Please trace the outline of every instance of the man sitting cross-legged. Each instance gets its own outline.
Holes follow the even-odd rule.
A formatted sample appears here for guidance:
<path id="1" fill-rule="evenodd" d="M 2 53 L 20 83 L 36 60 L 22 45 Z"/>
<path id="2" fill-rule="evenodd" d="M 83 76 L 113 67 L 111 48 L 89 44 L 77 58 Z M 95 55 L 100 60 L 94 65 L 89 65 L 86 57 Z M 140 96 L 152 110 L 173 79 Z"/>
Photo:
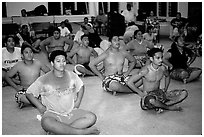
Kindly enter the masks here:
<path id="1" fill-rule="evenodd" d="M 182 101 L 186 98 L 188 94 L 186 90 L 179 90 L 167 91 L 168 87 L 170 83 L 170 79 L 169 74 L 165 66 L 162 65 L 163 51 L 158 48 L 154 48 L 147 52 L 149 53 L 148 54 L 151 62 L 150 64 L 143 67 L 138 74 L 132 76 L 128 81 L 128 86 L 133 90 L 139 94 L 142 99 L 141 100 L 141 108 L 144 109 L 155 109 L 161 111 L 163 111 L 163 109 L 175 111 L 178 111 L 182 110 L 181 107 L 175 106 L 173 105 Z M 142 80 L 143 86 L 143 91 L 142 91 L 136 86 L 135 85 L 136 82 L 139 82 L 139 80 Z M 160 89 L 160 87 L 161 81 L 164 76 L 165 78 L 165 85 L 164 89 Z"/>
<path id="2" fill-rule="evenodd" d="M 93 134 L 98 134 L 101 132 L 97 128 L 93 126 L 95 123 L 97 118 L 95 114 L 87 110 L 79 109 L 83 97 L 84 91 L 84 85 L 82 80 L 78 76 L 78 75 L 70 71 L 65 70 L 66 60 L 66 56 L 67 56 L 65 52 L 60 50 L 56 50 L 51 53 L 50 58 L 51 64 L 53 68 L 50 72 L 40 77 L 27 89 L 26 96 L 32 104 L 34 104 L 42 115 L 41 124 L 42 128 L 47 132 L 54 134 L 62 134 L 71 135 L 76 134 L 80 135 Z M 42 102 L 35 98 L 39 97 L 37 96 L 41 96 Z"/>
<path id="3" fill-rule="evenodd" d="M 102 82 L 102 86 L 104 89 L 105 90 L 114 94 L 114 96 L 117 92 L 122 93 L 133 93 L 133 91 L 128 87 L 126 83 L 128 76 L 132 70 L 135 65 L 135 61 L 136 62 L 134 57 L 126 51 L 120 49 L 120 45 L 118 36 L 112 36 L 114 37 L 110 37 L 109 40 L 111 43 L 110 47 L 100 55 L 96 58 L 91 61 L 89 65 L 93 72 L 99 76 L 101 78 Z M 100 72 L 97 68 L 97 65 L 102 62 L 103 62 L 104 69 L 104 73 Z M 125 72 L 123 72 L 125 60 L 126 59 L 130 62 L 129 65 L 128 70 Z"/>
<path id="4" fill-rule="evenodd" d="M 23 61 L 20 61 L 12 67 L 10 71 L 7 72 L 6 76 L 6 80 L 17 92 L 15 95 L 16 101 L 18 104 L 20 109 L 21 108 L 25 105 L 23 104 L 30 104 L 28 100 L 26 99 L 25 94 L 26 90 L 41 74 L 41 70 L 45 73 L 46 73 L 51 70 L 46 66 L 42 64 L 39 60 L 35 59 L 34 58 L 33 48 L 27 43 L 23 43 L 21 48 L 22 60 Z M 20 80 L 20 85 L 17 85 L 12 78 L 16 75 L 18 75 Z"/>
<path id="5" fill-rule="evenodd" d="M 91 56 L 97 57 L 98 55 L 96 51 L 91 47 L 89 47 L 89 39 L 88 35 L 85 34 L 81 36 L 81 39 L 82 43 L 75 48 L 69 53 L 68 52 L 68 57 L 72 58 L 75 54 L 76 56 L 76 64 L 78 65 L 75 65 L 74 71 L 79 75 L 84 75 L 82 76 L 86 75 L 93 76 L 95 75 L 92 71 L 89 66 Z"/>
<path id="6" fill-rule="evenodd" d="M 60 30 L 59 28 L 54 28 L 53 32 L 53 36 L 49 37 L 41 42 L 40 45 L 40 47 L 43 53 L 44 52 L 46 56 L 47 54 L 47 58 L 49 58 L 50 53 L 55 50 L 60 50 L 64 51 L 66 52 L 70 52 L 72 48 L 74 43 L 73 40 L 70 39 L 66 37 L 60 36 L 61 35 Z M 66 51 L 65 50 L 66 43 L 68 46 L 67 48 Z"/>

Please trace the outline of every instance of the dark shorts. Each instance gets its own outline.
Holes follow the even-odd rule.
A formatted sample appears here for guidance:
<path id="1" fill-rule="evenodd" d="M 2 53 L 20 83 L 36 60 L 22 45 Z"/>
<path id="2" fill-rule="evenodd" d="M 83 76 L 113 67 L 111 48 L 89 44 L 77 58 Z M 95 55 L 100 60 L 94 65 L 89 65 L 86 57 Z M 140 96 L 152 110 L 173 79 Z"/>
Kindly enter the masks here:
<path id="1" fill-rule="evenodd" d="M 79 75 L 84 75 L 76 69 L 78 68 L 76 67 L 82 67 L 92 72 L 91 68 L 89 67 L 89 63 L 84 63 L 86 64 L 81 65 L 83 64 L 79 64 L 75 65 L 74 70 L 75 73 Z"/>
<path id="2" fill-rule="evenodd" d="M 2 68 L 2 72 L 5 71 L 6 72 L 10 70 L 8 69 Z"/>
<path id="3" fill-rule="evenodd" d="M 123 76 L 125 75 L 114 74 L 112 75 L 106 76 L 104 80 L 102 82 L 102 86 L 104 90 L 109 92 L 113 92 L 109 87 L 110 83 L 114 81 L 117 82 L 118 82 L 123 85 L 127 85 L 126 82 L 128 78 L 128 77 Z"/>
<path id="4" fill-rule="evenodd" d="M 21 95 L 25 95 L 26 91 L 26 89 L 24 87 L 23 89 L 15 94 L 15 99 L 18 104 L 19 102 L 19 96 Z"/>
<path id="5" fill-rule="evenodd" d="M 136 60 L 136 66 L 134 67 L 138 68 L 136 67 L 141 68 L 144 66 L 145 66 L 146 62 L 148 59 L 148 57 L 144 56 L 134 56 Z"/>
<path id="6" fill-rule="evenodd" d="M 187 91 L 184 89 L 177 89 L 165 92 L 164 92 L 160 89 L 158 90 L 156 90 L 148 92 L 146 96 L 142 98 L 140 104 L 142 109 L 145 110 L 155 109 L 159 108 L 150 103 L 150 99 L 154 99 L 169 106 L 171 106 L 178 103 L 182 102 L 188 95 Z"/>

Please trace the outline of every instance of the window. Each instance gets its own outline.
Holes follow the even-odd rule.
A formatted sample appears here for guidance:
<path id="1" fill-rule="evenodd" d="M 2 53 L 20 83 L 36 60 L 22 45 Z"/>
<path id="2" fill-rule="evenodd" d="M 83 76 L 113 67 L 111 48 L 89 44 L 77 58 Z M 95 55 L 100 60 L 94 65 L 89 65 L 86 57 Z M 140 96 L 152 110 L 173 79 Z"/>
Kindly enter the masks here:
<path id="1" fill-rule="evenodd" d="M 117 2 L 110 2 L 110 10 L 113 11 L 119 11 L 119 3 Z"/>
<path id="2" fill-rule="evenodd" d="M 143 11 L 141 12 L 144 12 L 148 17 L 151 10 L 152 12 L 153 10 L 155 17 L 157 14 L 157 3 L 155 2 L 139 2 L 139 9 Z"/>
<path id="3" fill-rule="evenodd" d="M 71 15 L 80 15 L 89 14 L 89 6 L 88 2 L 48 2 L 48 7 L 49 15 L 66 15 L 64 14 Z"/>
<path id="4" fill-rule="evenodd" d="M 89 12 L 89 6 L 88 2 L 77 2 L 77 10 L 79 14 L 83 15 L 84 14 L 88 14 Z"/>
<path id="5" fill-rule="evenodd" d="M 99 11 L 102 10 L 103 12 L 103 13 L 107 14 L 108 12 L 108 2 L 99 2 L 99 7 L 98 5 Z"/>
<path id="6" fill-rule="evenodd" d="M 167 3 L 165 2 L 159 2 L 158 6 L 159 16 L 163 16 L 166 17 L 167 13 Z"/>
<path id="7" fill-rule="evenodd" d="M 165 17 L 175 17 L 178 9 L 178 3 L 176 2 L 157 2 L 159 3 L 153 2 L 139 2 L 139 9 L 140 9 L 144 12 L 145 12 L 148 17 L 151 10 L 152 10 L 156 16 Z"/>
<path id="8" fill-rule="evenodd" d="M 61 15 L 61 7 L 60 2 L 48 2 L 48 15 Z"/>
<path id="9" fill-rule="evenodd" d="M 166 17 L 175 17 L 177 12 L 177 2 L 159 2 L 159 16 Z"/>
<path id="10" fill-rule="evenodd" d="M 177 4 L 179 3 L 175 2 L 169 2 L 168 11 L 169 9 L 168 13 L 169 17 L 175 17 L 177 13 L 178 9 L 178 5 Z"/>
<path id="11" fill-rule="evenodd" d="M 75 3 L 73 2 L 63 2 L 62 6 L 63 4 L 63 15 L 70 15 L 74 14 L 75 8 Z"/>
<path id="12" fill-rule="evenodd" d="M 2 17 L 7 17 L 6 6 L 6 2 L 2 2 Z"/>

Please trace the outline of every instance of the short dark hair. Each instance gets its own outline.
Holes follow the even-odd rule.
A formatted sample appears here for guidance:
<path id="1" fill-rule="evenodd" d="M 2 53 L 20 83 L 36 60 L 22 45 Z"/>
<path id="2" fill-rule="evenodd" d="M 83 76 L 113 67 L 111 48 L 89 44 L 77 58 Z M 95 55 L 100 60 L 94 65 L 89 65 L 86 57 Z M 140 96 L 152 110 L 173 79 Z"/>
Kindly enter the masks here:
<path id="1" fill-rule="evenodd" d="M 180 36 L 176 36 L 174 39 L 174 42 L 178 42 L 178 39 L 181 38 L 185 39 L 185 36 L 183 35 L 178 35 Z"/>
<path id="2" fill-rule="evenodd" d="M 89 40 L 89 35 L 85 34 L 81 36 L 81 41 L 84 37 L 88 37 Z"/>
<path id="3" fill-rule="evenodd" d="M 148 26 L 147 28 L 147 32 L 151 32 L 149 31 L 154 27 L 152 26 Z"/>
<path id="4" fill-rule="evenodd" d="M 60 25 L 65 24 L 65 21 L 61 21 Z"/>
<path id="5" fill-rule="evenodd" d="M 131 26 L 136 25 L 134 21 L 133 23 L 132 21 L 128 23 L 128 26 Z"/>
<path id="6" fill-rule="evenodd" d="M 13 36 L 13 35 L 10 35 L 6 36 L 3 42 L 3 43 L 7 43 L 7 42 L 9 38 L 13 38 L 13 39 L 15 42 L 16 44 L 16 37 Z"/>
<path id="7" fill-rule="evenodd" d="M 56 30 L 57 31 L 60 33 L 60 29 L 56 27 L 53 29 L 53 34 Z"/>
<path id="8" fill-rule="evenodd" d="M 147 53 L 149 57 L 153 57 L 155 54 L 155 53 L 159 52 L 163 53 L 163 50 L 159 48 L 153 48 L 151 49 L 147 52 Z"/>
<path id="9" fill-rule="evenodd" d="M 32 46 L 28 43 L 27 42 L 23 42 L 21 48 L 21 54 L 23 54 L 23 52 L 26 48 L 30 48 L 33 52 L 33 50 Z"/>
<path id="10" fill-rule="evenodd" d="M 24 29 L 29 26 L 25 24 L 26 25 L 22 25 L 21 28 Z"/>
<path id="11" fill-rule="evenodd" d="M 26 10 L 24 9 L 22 9 L 21 12 L 26 12 Z"/>
<path id="12" fill-rule="evenodd" d="M 132 5 L 128 3 L 126 6 L 128 7 L 132 7 Z"/>
<path id="13" fill-rule="evenodd" d="M 133 34 L 134 38 L 135 38 L 138 32 L 141 31 L 142 33 L 142 31 L 138 29 L 139 30 L 135 30 L 134 32 L 134 36 Z"/>
<path id="14" fill-rule="evenodd" d="M 66 52 L 65 52 L 61 50 L 56 50 L 52 52 L 51 53 L 49 57 L 50 62 L 54 62 L 56 56 L 61 55 L 63 55 L 66 59 L 67 57 L 67 56 Z"/>
<path id="15" fill-rule="evenodd" d="M 177 12 L 177 15 L 178 13 L 181 17 L 181 12 Z"/>

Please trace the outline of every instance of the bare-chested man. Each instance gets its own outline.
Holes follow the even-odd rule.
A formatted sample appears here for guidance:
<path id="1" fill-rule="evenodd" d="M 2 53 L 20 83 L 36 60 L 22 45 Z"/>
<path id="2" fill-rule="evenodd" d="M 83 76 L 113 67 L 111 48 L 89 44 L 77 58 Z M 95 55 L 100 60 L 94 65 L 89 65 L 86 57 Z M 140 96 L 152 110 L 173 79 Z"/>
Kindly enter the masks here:
<path id="1" fill-rule="evenodd" d="M 41 50 L 46 54 L 49 55 L 52 51 L 56 50 L 60 50 L 64 51 L 65 49 L 65 44 L 68 44 L 69 45 L 66 51 L 64 52 L 68 52 L 72 49 L 74 42 L 70 39 L 69 39 L 66 37 L 60 36 L 60 29 L 58 28 L 54 28 L 53 32 L 53 36 L 49 37 L 41 42 L 40 45 Z"/>
<path id="2" fill-rule="evenodd" d="M 175 111 L 179 111 L 182 109 L 179 107 L 173 105 L 176 104 L 184 100 L 187 96 L 188 95 L 186 90 L 179 90 L 167 91 L 168 87 L 170 83 L 170 79 L 169 74 L 165 66 L 164 67 L 162 63 L 163 55 L 163 51 L 158 48 L 154 48 L 147 52 L 149 53 L 148 54 L 151 62 L 149 65 L 143 67 L 138 74 L 134 75 L 130 77 L 127 84 L 131 89 L 139 94 L 142 99 L 141 104 L 142 109 L 156 109 L 161 110 L 163 109 Z M 143 85 L 143 90 L 139 89 L 135 84 L 137 82 L 142 79 Z M 163 77 L 165 77 L 165 80 L 164 89 L 160 89 L 160 84 Z"/>
<path id="3" fill-rule="evenodd" d="M 95 57 L 99 56 L 98 55 L 96 51 L 91 47 L 89 47 L 89 39 L 88 35 L 85 34 L 81 36 L 81 40 L 82 42 L 78 47 L 74 49 L 69 53 L 68 52 L 68 57 L 72 58 L 75 54 L 76 56 L 76 62 L 77 60 L 74 70 L 78 75 L 88 75 L 93 76 L 95 75 L 92 71 L 89 66 L 90 61 L 90 57 L 93 55 Z"/>
<path id="4" fill-rule="evenodd" d="M 24 42 L 21 48 L 22 60 L 23 61 L 18 62 L 6 75 L 6 80 L 17 92 L 15 96 L 16 98 L 17 103 L 19 104 L 19 108 L 23 108 L 22 107 L 24 103 L 29 103 L 24 94 L 25 94 L 26 90 L 41 74 L 41 70 L 45 73 L 46 73 L 51 70 L 50 69 L 41 63 L 39 60 L 33 59 L 34 56 L 32 47 L 29 45 L 25 43 Z M 15 85 L 17 84 L 13 82 L 12 77 L 16 75 L 16 74 L 19 75 L 20 83 L 20 85 Z"/>
<path id="5" fill-rule="evenodd" d="M 126 51 L 125 50 L 121 50 L 119 49 L 120 47 L 119 40 L 118 36 L 113 36 L 113 37 L 109 39 L 111 43 L 110 47 L 103 53 L 99 56 L 91 61 L 89 65 L 93 72 L 99 76 L 103 81 L 102 85 L 104 89 L 104 90 L 114 93 L 112 94 L 116 94 L 116 92 L 130 93 L 134 92 L 126 85 L 126 77 L 129 75 L 133 68 L 135 64 L 135 58 Z M 101 62 L 103 62 L 104 67 L 105 71 L 106 72 L 102 73 L 97 69 L 97 65 Z M 123 72 L 124 64 L 126 58 L 130 62 L 129 65 L 128 70 L 125 72 Z"/>

